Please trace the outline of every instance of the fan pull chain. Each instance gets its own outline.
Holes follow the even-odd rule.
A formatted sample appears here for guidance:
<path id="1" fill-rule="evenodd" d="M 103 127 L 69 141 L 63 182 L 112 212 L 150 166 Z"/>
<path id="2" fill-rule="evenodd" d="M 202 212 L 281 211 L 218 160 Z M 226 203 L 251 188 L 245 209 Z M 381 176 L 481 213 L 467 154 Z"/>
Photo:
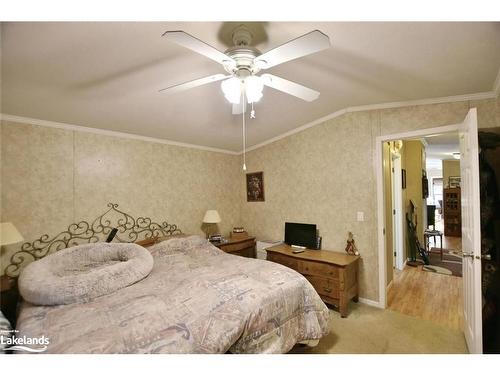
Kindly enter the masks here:
<path id="1" fill-rule="evenodd" d="M 242 90 L 242 103 L 243 109 L 242 113 L 243 119 L 242 118 L 243 127 L 242 125 L 243 137 L 243 171 L 247 171 L 246 164 L 246 141 L 245 112 L 246 107 L 245 98 L 245 92 L 246 91 Z"/>

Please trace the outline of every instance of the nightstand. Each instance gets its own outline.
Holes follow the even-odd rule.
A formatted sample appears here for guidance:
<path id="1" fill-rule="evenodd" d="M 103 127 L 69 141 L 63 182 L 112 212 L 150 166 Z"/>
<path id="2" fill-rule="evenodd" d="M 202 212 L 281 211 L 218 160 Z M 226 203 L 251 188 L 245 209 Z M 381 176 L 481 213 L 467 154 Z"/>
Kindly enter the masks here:
<path id="1" fill-rule="evenodd" d="M 224 242 L 212 242 L 213 245 L 226 252 L 232 254 L 250 258 L 256 258 L 256 242 L 255 237 L 247 237 L 245 238 L 241 238 L 235 239 L 229 238 Z"/>

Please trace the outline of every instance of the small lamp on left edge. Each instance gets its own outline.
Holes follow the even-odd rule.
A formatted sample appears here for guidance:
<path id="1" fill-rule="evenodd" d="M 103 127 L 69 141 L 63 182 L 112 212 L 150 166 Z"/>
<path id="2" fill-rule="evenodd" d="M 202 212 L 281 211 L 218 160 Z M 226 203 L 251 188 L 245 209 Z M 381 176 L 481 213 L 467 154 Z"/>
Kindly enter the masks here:
<path id="1" fill-rule="evenodd" d="M 210 226 L 211 228 L 213 224 L 221 223 L 221 219 L 219 213 L 215 210 L 207 210 L 205 214 L 203 219 L 203 223 L 208 224 L 210 225 L 208 226 L 207 227 L 207 232 L 206 234 L 208 239 L 210 235 Z"/>
<path id="2" fill-rule="evenodd" d="M 15 226 L 10 222 L 2 222 L 4 223 L 0 223 L 0 245 L 8 245 L 20 242 L 24 240 L 24 239 Z"/>

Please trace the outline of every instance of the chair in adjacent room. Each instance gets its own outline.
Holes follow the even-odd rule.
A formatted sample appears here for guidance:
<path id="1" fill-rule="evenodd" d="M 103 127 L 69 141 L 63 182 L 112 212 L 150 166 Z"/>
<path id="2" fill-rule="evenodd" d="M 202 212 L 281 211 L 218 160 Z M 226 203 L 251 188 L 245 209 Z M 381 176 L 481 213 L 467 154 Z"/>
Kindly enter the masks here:
<path id="1" fill-rule="evenodd" d="M 437 239 L 439 236 L 440 242 L 440 252 L 441 260 L 443 260 L 443 233 L 440 231 L 435 229 L 435 217 L 436 205 L 427 205 L 427 227 L 424 233 L 424 238 L 425 248 L 427 252 L 430 252 L 430 241 L 432 237 L 433 243 L 435 248 L 437 248 Z M 432 229 L 428 228 L 432 225 Z"/>

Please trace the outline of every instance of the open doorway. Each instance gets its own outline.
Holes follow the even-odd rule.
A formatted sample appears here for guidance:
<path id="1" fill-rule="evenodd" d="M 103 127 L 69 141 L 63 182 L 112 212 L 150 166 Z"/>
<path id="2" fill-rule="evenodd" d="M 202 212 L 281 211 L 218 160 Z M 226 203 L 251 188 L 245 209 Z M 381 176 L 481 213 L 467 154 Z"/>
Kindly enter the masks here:
<path id="1" fill-rule="evenodd" d="M 461 238 L 459 136 L 458 131 L 445 133 L 403 138 L 388 142 L 384 146 L 384 164 L 390 172 L 390 178 L 385 175 L 384 185 L 386 228 L 387 271 L 387 308 L 404 314 L 431 321 L 456 330 L 463 330 L 463 302 Z"/>
<path id="2" fill-rule="evenodd" d="M 428 280 L 416 279 L 406 283 L 408 288 L 397 293 L 399 297 L 408 298 L 409 303 L 402 307 L 404 312 L 424 319 L 447 323 L 453 320 L 456 327 L 463 332 L 470 352 L 479 354 L 483 352 L 481 270 L 481 201 L 480 197 L 479 154 L 477 119 L 477 108 L 471 108 L 461 123 L 441 127 L 418 130 L 403 133 L 378 136 L 375 141 L 377 181 L 377 216 L 379 263 L 379 303 L 381 307 L 386 308 L 391 297 L 386 291 L 394 286 L 396 280 L 389 282 L 388 252 L 387 243 L 393 237 L 386 234 L 388 217 L 392 217 L 392 213 L 387 210 L 387 201 L 391 196 L 388 189 L 384 189 L 385 171 L 388 164 L 383 157 L 385 145 L 392 141 L 407 140 L 407 144 L 403 146 L 411 156 L 402 158 L 402 168 L 407 172 L 401 174 L 406 177 L 406 188 L 403 194 L 403 206 L 405 210 L 406 231 L 405 250 L 406 264 L 404 270 L 413 270 L 402 274 L 409 278 L 420 278 L 427 274 Z M 459 254 L 462 259 L 462 278 L 437 272 L 419 272 L 418 264 L 428 266 L 430 254 L 425 250 L 427 243 L 423 239 L 428 222 L 427 213 L 428 183 L 427 172 L 423 167 L 426 155 L 422 139 L 453 132 L 458 133 L 460 156 L 460 196 L 450 195 L 447 208 L 446 187 L 443 188 L 443 204 L 444 216 L 450 207 L 461 210 L 462 245 L 463 251 Z M 458 305 L 447 314 L 441 309 L 444 298 L 438 298 L 436 305 L 429 299 L 437 294 L 449 299 L 452 294 L 457 297 L 450 298 Z M 447 277 L 447 283 L 440 283 L 437 279 Z M 448 183 L 457 184 L 457 179 L 448 179 Z M 417 168 L 409 168 L 409 164 L 417 164 Z M 438 258 L 445 252 L 439 249 Z M 418 263 L 414 267 L 409 267 L 412 262 Z M 458 224 L 453 221 L 449 221 L 453 226 Z M 443 170 L 443 184 L 446 184 Z M 447 225 L 445 220 L 444 224 L 445 232 Z M 462 315 L 463 324 L 459 323 Z"/>
<path id="3" fill-rule="evenodd" d="M 426 154 L 426 172 L 428 183 L 428 195 L 426 199 L 427 215 L 427 235 L 425 239 L 425 244 L 430 254 L 439 253 L 441 262 L 433 262 L 435 266 L 447 269 L 454 275 L 461 276 L 462 271 L 461 258 L 453 255 L 461 253 L 462 249 L 461 236 L 462 232 L 460 203 L 461 199 L 461 186 L 459 140 L 458 133 L 449 133 L 423 138 Z M 437 272 L 448 271 L 437 269 Z"/>

